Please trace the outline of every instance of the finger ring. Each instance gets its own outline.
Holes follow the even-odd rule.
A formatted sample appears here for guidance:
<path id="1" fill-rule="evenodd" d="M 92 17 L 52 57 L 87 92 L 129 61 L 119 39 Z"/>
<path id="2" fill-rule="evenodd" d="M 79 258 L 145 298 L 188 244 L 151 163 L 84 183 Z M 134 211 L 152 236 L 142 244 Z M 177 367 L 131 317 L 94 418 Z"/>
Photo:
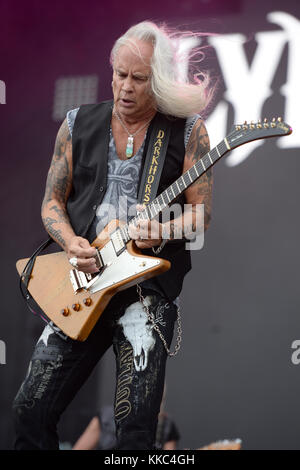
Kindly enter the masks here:
<path id="1" fill-rule="evenodd" d="M 77 258 L 78 257 L 73 257 L 69 259 L 69 263 L 76 269 L 78 269 Z"/>

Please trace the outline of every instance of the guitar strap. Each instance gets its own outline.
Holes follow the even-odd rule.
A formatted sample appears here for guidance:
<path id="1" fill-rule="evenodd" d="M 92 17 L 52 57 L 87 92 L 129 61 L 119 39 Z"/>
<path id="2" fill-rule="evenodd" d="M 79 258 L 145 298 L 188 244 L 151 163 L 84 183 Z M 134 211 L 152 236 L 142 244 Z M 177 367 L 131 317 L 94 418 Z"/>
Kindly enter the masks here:
<path id="1" fill-rule="evenodd" d="M 171 128 L 171 121 L 165 116 L 159 113 L 158 112 L 154 119 L 146 156 L 143 171 L 140 182 L 138 198 L 137 199 L 139 204 L 148 205 L 156 196 L 162 171 L 168 146 Z"/>

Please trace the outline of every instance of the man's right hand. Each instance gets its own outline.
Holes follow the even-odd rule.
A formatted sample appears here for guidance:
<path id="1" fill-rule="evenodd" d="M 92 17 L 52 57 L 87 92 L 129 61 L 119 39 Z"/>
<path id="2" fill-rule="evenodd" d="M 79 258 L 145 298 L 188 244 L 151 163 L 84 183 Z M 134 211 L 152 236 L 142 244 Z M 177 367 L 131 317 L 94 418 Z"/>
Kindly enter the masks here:
<path id="1" fill-rule="evenodd" d="M 69 259 L 76 257 L 77 261 L 78 270 L 87 273 L 96 273 L 100 270 L 96 266 L 96 257 L 95 259 L 96 252 L 96 248 L 92 247 L 87 239 L 79 236 L 73 236 L 69 241 L 65 250 Z"/>

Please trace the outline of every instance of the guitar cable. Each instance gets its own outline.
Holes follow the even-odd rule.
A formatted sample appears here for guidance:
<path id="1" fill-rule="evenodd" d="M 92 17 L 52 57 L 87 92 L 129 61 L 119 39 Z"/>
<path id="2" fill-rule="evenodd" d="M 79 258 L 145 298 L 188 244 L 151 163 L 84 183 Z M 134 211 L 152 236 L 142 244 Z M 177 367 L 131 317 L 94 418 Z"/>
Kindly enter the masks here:
<path id="1" fill-rule="evenodd" d="M 53 242 L 53 240 L 50 236 L 48 239 L 39 246 L 31 256 L 27 262 L 20 276 L 19 283 L 19 287 L 22 296 L 25 301 L 27 307 L 33 315 L 37 315 L 46 323 L 50 326 L 55 333 L 59 335 L 62 339 L 66 340 L 68 337 L 62 333 L 60 329 L 54 325 L 54 323 L 45 318 L 44 314 L 35 311 L 30 304 L 30 300 L 36 303 L 31 295 L 28 289 L 28 285 L 30 280 L 35 261 L 37 256 Z M 38 308 L 42 311 L 38 305 L 36 304 Z"/>

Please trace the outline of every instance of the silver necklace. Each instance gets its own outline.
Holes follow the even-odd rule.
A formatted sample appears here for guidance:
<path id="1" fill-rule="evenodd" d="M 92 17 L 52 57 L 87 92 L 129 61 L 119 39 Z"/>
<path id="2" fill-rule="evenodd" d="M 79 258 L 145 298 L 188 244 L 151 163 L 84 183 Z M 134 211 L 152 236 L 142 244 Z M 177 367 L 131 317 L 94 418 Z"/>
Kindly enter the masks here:
<path id="1" fill-rule="evenodd" d="M 126 156 L 127 158 L 131 158 L 133 154 L 134 138 L 136 135 L 148 125 L 150 121 L 149 121 L 139 129 L 133 134 L 130 133 L 125 125 L 122 120 L 117 111 L 114 110 L 113 112 L 128 135 L 128 138 L 126 148 Z"/>

